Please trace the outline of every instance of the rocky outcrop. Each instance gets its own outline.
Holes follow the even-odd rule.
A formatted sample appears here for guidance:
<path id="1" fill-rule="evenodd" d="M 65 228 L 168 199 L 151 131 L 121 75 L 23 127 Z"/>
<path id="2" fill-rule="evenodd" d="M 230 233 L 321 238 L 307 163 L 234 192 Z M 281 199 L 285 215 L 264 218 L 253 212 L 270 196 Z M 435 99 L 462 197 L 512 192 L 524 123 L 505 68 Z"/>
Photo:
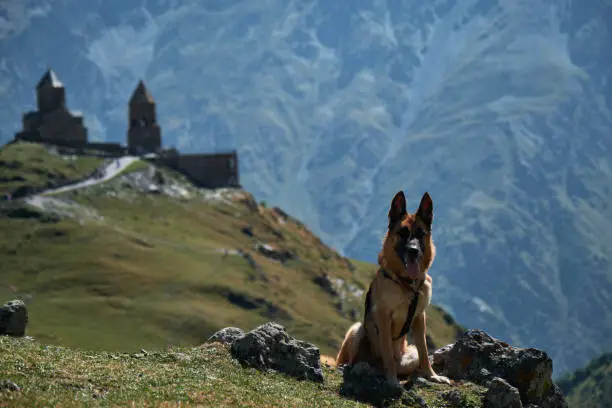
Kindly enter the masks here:
<path id="1" fill-rule="evenodd" d="M 545 352 L 532 348 L 517 348 L 492 337 L 482 330 L 470 330 L 459 336 L 455 343 L 436 350 L 430 358 L 437 373 L 448 377 L 453 381 L 451 386 L 432 383 L 423 378 L 412 378 L 401 386 L 391 384 L 375 369 L 365 362 L 339 368 L 343 371 L 343 382 L 339 392 L 347 397 L 379 406 L 383 406 L 395 399 L 408 406 L 425 408 L 430 406 L 420 395 L 436 394 L 434 399 L 442 401 L 449 407 L 477 406 L 487 408 L 568 408 L 564 396 L 552 380 L 552 361 Z M 236 327 L 227 327 L 210 336 L 209 341 L 221 342 L 229 345 L 233 356 L 244 365 L 262 370 L 275 370 L 299 379 L 324 382 L 319 349 L 312 344 L 295 339 L 289 335 L 283 326 L 270 321 L 247 333 Z"/>
<path id="2" fill-rule="evenodd" d="M 253 229 L 251 225 L 246 225 L 241 228 L 241 232 L 246 235 L 250 237 L 254 237 Z"/>
<path id="3" fill-rule="evenodd" d="M 453 380 L 453 385 L 448 390 L 436 391 L 439 397 L 445 401 L 445 406 L 458 407 L 466 406 L 468 400 L 474 401 L 474 396 L 486 408 L 566 408 L 567 404 L 560 390 L 552 381 L 552 361 L 545 352 L 532 348 L 518 348 L 493 338 L 481 330 L 470 330 L 461 335 L 454 344 L 450 344 L 435 351 L 431 357 L 436 372 Z M 415 390 L 435 386 L 422 378 L 409 381 L 401 388 L 390 385 L 381 374 L 366 363 L 343 367 L 344 381 L 340 390 L 343 395 L 380 406 L 385 404 L 387 400 L 410 400 L 411 406 L 427 406 L 424 401 L 419 400 Z M 466 385 L 471 383 L 481 391 L 473 391 L 469 397 L 465 393 Z M 435 385 L 436 388 L 448 386 Z"/>
<path id="4" fill-rule="evenodd" d="M 26 328 L 28 321 L 28 317 L 26 304 L 22 300 L 19 299 L 13 300 L 6 303 L 0 308 L 0 335 L 6 335 L 18 337 L 21 337 L 25 335 Z"/>
<path id="5" fill-rule="evenodd" d="M 318 285 L 321 289 L 330 295 L 334 297 L 340 296 L 337 291 L 327 272 L 324 271 L 319 275 L 313 278 L 314 283 Z"/>
<path id="6" fill-rule="evenodd" d="M 381 405 L 385 400 L 398 398 L 402 395 L 403 389 L 390 383 L 377 371 L 364 361 L 351 366 L 346 366 L 343 370 L 343 383 L 339 392 L 345 396 L 355 398 L 355 399 Z"/>
<path id="7" fill-rule="evenodd" d="M 279 249 L 267 244 L 261 243 L 257 243 L 255 246 L 255 250 L 266 257 L 283 263 L 287 261 L 291 260 L 295 258 L 295 254 L 291 251 Z"/>
<path id="8" fill-rule="evenodd" d="M 483 387 L 449 387 L 445 385 L 434 384 L 422 378 L 416 378 L 400 386 L 389 383 L 380 373 L 365 362 L 361 362 L 352 366 L 343 367 L 343 383 L 340 389 L 341 395 L 380 407 L 384 407 L 399 401 L 404 406 L 414 408 L 424 408 L 442 407 L 454 408 L 479 407 L 483 404 L 475 405 L 485 396 Z M 426 402 L 421 395 L 425 394 L 434 395 L 435 402 Z"/>
<path id="9" fill-rule="evenodd" d="M 245 333 L 240 328 L 232 327 L 227 327 L 220 330 L 215 333 L 209 337 L 208 342 L 218 342 L 223 343 L 228 345 L 232 345 L 237 339 L 244 337 Z"/>
<path id="10" fill-rule="evenodd" d="M 283 326 L 274 322 L 268 322 L 245 334 L 240 334 L 241 330 L 236 328 L 226 328 L 217 332 L 210 337 L 209 341 L 220 341 L 230 345 L 232 356 L 245 366 L 253 367 L 262 371 L 273 370 L 284 373 L 301 380 L 308 380 L 322 383 L 324 379 L 320 361 L 320 352 L 317 347 L 309 343 L 295 339 L 289 335 Z"/>
<path id="11" fill-rule="evenodd" d="M 292 320 L 293 316 L 288 311 L 282 307 L 261 297 L 250 296 L 249 294 L 225 289 L 221 289 L 219 294 L 223 293 L 225 297 L 230 303 L 247 310 L 258 310 L 261 315 L 267 318 L 285 320 Z"/>
<path id="12" fill-rule="evenodd" d="M 560 390 L 552 381 L 552 360 L 544 351 L 533 348 L 521 348 L 513 347 L 504 342 L 492 337 L 482 330 L 469 330 L 459 337 L 455 343 L 444 347 L 436 351 L 433 356 L 434 367 L 438 373 L 456 380 L 466 380 L 489 387 L 488 401 L 506 401 L 509 407 L 519 407 L 511 396 L 514 392 L 506 386 L 504 382 L 518 391 L 521 403 L 532 408 L 538 407 L 547 408 L 568 407 Z"/>
<path id="13" fill-rule="evenodd" d="M 484 407 L 487 408 L 524 408 L 523 407 L 518 389 L 512 386 L 502 378 L 496 377 L 491 380 L 484 402 Z"/>

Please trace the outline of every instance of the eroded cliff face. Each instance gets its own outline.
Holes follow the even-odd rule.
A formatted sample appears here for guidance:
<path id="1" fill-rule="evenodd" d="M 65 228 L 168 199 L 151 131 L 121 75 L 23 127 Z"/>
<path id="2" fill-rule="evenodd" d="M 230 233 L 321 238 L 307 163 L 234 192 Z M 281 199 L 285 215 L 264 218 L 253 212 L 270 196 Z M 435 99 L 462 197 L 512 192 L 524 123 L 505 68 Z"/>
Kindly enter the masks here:
<path id="1" fill-rule="evenodd" d="M 611 305 L 612 288 L 610 182 L 612 167 L 612 86 L 608 46 L 612 41 L 612 1 L 387 1 L 377 0 L 341 3 L 324 1 L 211 2 L 177 1 L 102 3 L 95 6 L 69 0 L 52 2 L 10 2 L 4 7 L 10 23 L 0 30 L 1 99 L 14 101 L 0 108 L 3 142 L 18 130 L 20 114 L 33 104 L 33 86 L 47 65 L 51 64 L 67 87 L 68 102 L 74 110 L 82 110 L 92 138 L 123 141 L 126 129 L 126 102 L 138 78 L 143 76 L 157 102 L 164 143 L 189 152 L 238 148 L 242 183 L 260 199 L 282 207 L 305 222 L 326 241 L 353 257 L 374 261 L 386 223 L 386 210 L 393 194 L 402 188 L 415 208 L 422 193 L 429 190 L 435 201 L 435 236 L 439 253 L 432 272 L 436 283 L 434 301 L 448 308 L 466 327 L 481 327 L 500 338 L 545 349 L 553 357 L 556 372 L 576 368 L 603 350 L 612 331 Z"/>

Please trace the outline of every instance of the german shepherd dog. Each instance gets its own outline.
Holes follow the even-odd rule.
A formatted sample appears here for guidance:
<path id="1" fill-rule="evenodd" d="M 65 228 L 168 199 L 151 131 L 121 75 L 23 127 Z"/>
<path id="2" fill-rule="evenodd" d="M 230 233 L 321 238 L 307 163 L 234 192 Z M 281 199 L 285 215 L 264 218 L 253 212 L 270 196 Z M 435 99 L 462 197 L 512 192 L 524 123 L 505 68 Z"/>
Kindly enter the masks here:
<path id="1" fill-rule="evenodd" d="M 432 278 L 427 274 L 435 256 L 435 248 L 431 235 L 433 216 L 433 203 L 429 193 L 425 193 L 416 212 L 412 214 L 407 214 L 405 194 L 401 190 L 393 198 L 388 215 L 388 230 L 384 238 L 382 249 L 378 256 L 379 268 L 371 283 L 366 296 L 364 321 L 355 323 L 348 329 L 336 359 L 336 366 L 349 365 L 364 361 L 379 369 L 392 384 L 399 386 L 398 376 L 405 376 L 416 373 L 432 381 L 450 384 L 450 379 L 435 373 L 428 358 L 426 339 L 426 309 L 430 303 L 432 292 Z M 412 328 L 415 346 L 408 346 L 406 336 Z"/>

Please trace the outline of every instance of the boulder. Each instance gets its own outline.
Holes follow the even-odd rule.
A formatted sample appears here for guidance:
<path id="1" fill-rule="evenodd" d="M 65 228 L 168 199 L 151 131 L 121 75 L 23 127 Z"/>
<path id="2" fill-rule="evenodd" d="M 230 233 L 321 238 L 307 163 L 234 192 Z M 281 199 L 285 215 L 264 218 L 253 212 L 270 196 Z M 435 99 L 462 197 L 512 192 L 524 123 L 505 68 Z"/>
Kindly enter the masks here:
<path id="1" fill-rule="evenodd" d="M 295 254 L 291 251 L 279 249 L 267 244 L 262 243 L 257 243 L 254 248 L 261 254 L 269 258 L 283 263 L 287 261 L 295 259 Z"/>
<path id="2" fill-rule="evenodd" d="M 320 352 L 317 347 L 309 343 L 295 339 L 289 335 L 283 326 L 274 322 L 268 322 L 235 339 L 231 345 L 231 353 L 241 364 L 261 370 L 274 370 L 302 380 L 307 380 L 322 383 L 324 379 L 320 361 Z"/>
<path id="3" fill-rule="evenodd" d="M 315 276 L 313 279 L 314 283 L 318 285 L 322 290 L 326 292 L 330 295 L 335 297 L 339 296 L 339 295 L 335 288 L 333 283 L 330 278 L 327 272 L 323 271 L 321 275 Z"/>
<path id="4" fill-rule="evenodd" d="M 0 307 L 0 335 L 6 335 L 18 337 L 24 337 L 26 328 L 28 321 L 28 317 L 26 304 L 22 300 L 18 299 L 16 300 L 11 300 Z"/>
<path id="5" fill-rule="evenodd" d="M 237 340 L 245 335 L 243 331 L 239 328 L 233 327 L 226 327 L 216 332 L 211 336 L 209 337 L 208 342 L 220 342 L 229 345 L 233 344 Z"/>
<path id="6" fill-rule="evenodd" d="M 386 406 L 396 400 L 401 401 L 402 406 L 406 406 L 424 408 L 428 407 L 425 401 L 415 393 L 414 387 L 410 389 L 406 389 L 404 385 L 396 385 L 391 383 L 377 370 L 364 361 L 351 366 L 344 366 L 343 371 L 343 383 L 340 389 L 340 394 L 346 397 L 351 398 L 377 406 Z"/>
<path id="7" fill-rule="evenodd" d="M 241 232 L 246 235 L 250 237 L 254 237 L 253 229 L 251 225 L 246 225 L 242 227 L 241 228 Z"/>
<path id="8" fill-rule="evenodd" d="M 341 395 L 354 398 L 361 401 L 372 403 L 376 405 L 382 405 L 383 401 L 390 399 L 397 399 L 402 395 L 403 389 L 391 383 L 374 368 L 365 362 L 360 362 L 356 364 L 344 367 L 343 372 L 343 383 L 340 390 Z"/>
<path id="9" fill-rule="evenodd" d="M 512 386 L 502 378 L 494 377 L 491 381 L 484 400 L 484 408 L 523 408 L 523 407 L 518 389 Z"/>
<path id="10" fill-rule="evenodd" d="M 453 345 L 446 346 L 434 353 L 433 359 L 436 371 L 453 379 L 463 379 L 489 387 L 493 383 L 494 377 L 499 377 L 518 390 L 523 405 L 531 404 L 542 407 L 568 407 L 561 393 L 552 380 L 552 360 L 544 351 L 533 348 L 523 348 L 513 347 L 504 342 L 492 337 L 482 330 L 469 330 L 459 337 Z M 494 387 L 503 387 L 496 379 Z"/>
<path id="11" fill-rule="evenodd" d="M 433 356 L 432 364 L 444 367 L 448 364 L 448 358 L 449 352 L 455 344 L 449 344 L 447 345 L 442 347 L 434 351 Z"/>

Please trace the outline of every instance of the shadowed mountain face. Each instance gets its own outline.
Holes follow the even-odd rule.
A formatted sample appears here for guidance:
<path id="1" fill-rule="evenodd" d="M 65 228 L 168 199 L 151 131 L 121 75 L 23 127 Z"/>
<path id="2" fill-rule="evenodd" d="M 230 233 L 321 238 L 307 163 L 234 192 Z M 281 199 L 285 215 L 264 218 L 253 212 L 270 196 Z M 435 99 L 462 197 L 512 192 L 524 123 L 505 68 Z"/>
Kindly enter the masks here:
<path id="1" fill-rule="evenodd" d="M 242 184 L 259 198 L 286 209 L 309 225 L 321 238 L 350 256 L 374 262 L 386 224 L 386 213 L 393 194 L 402 188 L 415 209 L 422 193 L 429 190 L 435 202 L 435 236 L 439 254 L 432 271 L 436 284 L 434 301 L 445 306 L 466 327 L 480 327 L 510 341 L 544 348 L 553 356 L 556 373 L 584 365 L 589 358 L 605 350 L 612 334 L 612 197 L 612 58 L 608 48 L 612 41 L 612 1 L 422 1 L 380 0 L 341 2 L 323 1 L 132 1 L 87 3 L 67 0 L 40 2 L 11 0 L 0 5 L 0 46 L 1 138 L 7 142 L 18 129 L 20 114 L 33 105 L 33 86 L 50 64 L 67 87 L 68 106 L 83 113 L 92 138 L 125 141 L 127 99 L 141 76 L 156 100 L 165 143 L 186 152 L 239 149 Z"/>

